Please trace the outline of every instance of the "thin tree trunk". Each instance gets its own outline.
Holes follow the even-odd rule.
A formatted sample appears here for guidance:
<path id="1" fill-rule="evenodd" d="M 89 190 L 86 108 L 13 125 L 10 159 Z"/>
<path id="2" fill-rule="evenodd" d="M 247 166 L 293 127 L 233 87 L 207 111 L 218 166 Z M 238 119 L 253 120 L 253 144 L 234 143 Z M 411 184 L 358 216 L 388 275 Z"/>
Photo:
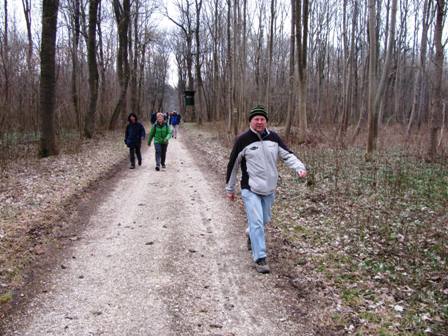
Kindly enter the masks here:
<path id="1" fill-rule="evenodd" d="M 383 106 L 382 101 L 383 103 L 384 94 L 386 86 L 387 78 L 389 76 L 391 59 L 395 41 L 396 16 L 397 14 L 397 0 L 392 0 L 390 23 L 389 31 L 388 36 L 388 43 L 386 52 L 385 61 L 383 69 L 376 93 L 374 103 L 374 108 L 377 112 Z M 380 123 L 380 118 L 378 118 L 378 123 Z"/>
<path id="2" fill-rule="evenodd" d="M 105 109 L 106 101 L 106 87 L 107 89 L 106 82 L 106 68 L 103 43 L 103 36 L 102 32 L 100 19 L 101 17 L 101 13 L 102 9 L 101 2 L 99 2 L 98 11 L 97 29 L 98 39 L 98 59 L 100 67 L 100 76 L 101 80 L 100 93 L 100 118 L 101 124 L 106 123 Z"/>
<path id="3" fill-rule="evenodd" d="M 73 107 L 75 112 L 79 134 L 80 137 L 82 137 L 82 120 L 81 113 L 79 105 L 79 90 L 78 79 L 80 71 L 79 70 L 79 63 L 78 54 L 79 48 L 80 26 L 80 4 L 79 0 L 74 0 L 72 3 L 73 7 L 72 9 L 73 13 L 71 18 L 72 34 L 72 47 L 71 54 L 72 62 L 71 85 L 71 91 Z"/>
<path id="4" fill-rule="evenodd" d="M 28 50 L 27 51 L 27 64 L 29 73 L 31 74 L 32 70 L 32 64 L 33 46 L 32 35 L 31 26 L 32 22 L 31 11 L 31 0 L 22 0 L 23 9 L 24 13 L 26 26 L 27 30 Z"/>
<path id="5" fill-rule="evenodd" d="M 376 0 L 369 0 L 368 4 L 369 10 L 369 48 L 369 58 L 368 101 L 368 136 L 366 154 L 366 160 L 370 160 L 373 152 L 376 146 L 376 138 L 375 138 L 377 122 L 377 116 L 375 107 L 376 87 L 377 89 L 376 76 L 377 50 L 376 25 Z"/>
<path id="6" fill-rule="evenodd" d="M 269 28 L 268 51 L 268 60 L 267 79 L 265 99 L 265 104 L 268 111 L 270 111 L 271 99 L 271 92 L 272 70 L 273 53 L 274 29 L 276 13 L 276 0 L 271 0 L 270 7 L 270 21 Z"/>
<path id="7" fill-rule="evenodd" d="M 133 37 L 129 43 L 130 49 L 129 54 L 132 55 L 132 67 L 130 75 L 130 90 L 131 111 L 137 114 L 139 110 L 138 97 L 138 90 L 137 88 L 138 82 L 137 78 L 138 74 L 139 50 L 141 47 L 138 30 L 138 25 L 140 6 L 140 0 L 134 0 L 135 7 L 133 27 Z M 133 43 L 131 42 L 133 39 Z"/>
<path id="8" fill-rule="evenodd" d="M 296 26 L 295 28 L 296 20 L 296 11 L 295 0 L 291 0 L 291 19 L 290 42 L 290 48 L 289 71 L 289 76 L 288 99 L 288 104 L 286 120 L 286 126 L 285 133 L 287 140 L 290 136 L 291 132 L 292 121 L 294 116 L 295 106 L 295 98 L 294 94 L 295 90 L 295 78 L 294 74 L 295 62 L 295 36 Z"/>
<path id="9" fill-rule="evenodd" d="M 129 80 L 129 71 L 128 48 L 128 38 L 130 15 L 130 0 L 123 0 L 123 5 L 117 0 L 113 0 L 113 4 L 116 20 L 118 27 L 118 33 L 119 43 L 117 55 L 117 72 L 120 85 L 120 93 L 119 98 L 109 123 L 109 129 L 113 129 L 116 127 L 119 117 L 126 115 L 126 99 Z"/>
<path id="10" fill-rule="evenodd" d="M 420 119 L 422 117 L 417 115 L 419 115 L 422 108 L 423 93 L 423 89 L 427 87 L 424 85 L 426 74 L 426 68 L 427 46 L 429 25 L 430 9 L 430 0 L 425 0 L 423 10 L 423 21 L 422 25 L 421 46 L 419 62 L 419 66 L 418 66 L 414 84 L 414 91 L 412 107 L 411 112 L 408 123 L 406 134 L 408 139 L 411 133 L 411 129 L 414 123 L 416 118 Z"/>
<path id="11" fill-rule="evenodd" d="M 232 57 L 233 52 L 231 40 L 231 11 L 232 7 L 231 4 L 231 0 L 227 0 L 227 60 L 227 79 L 228 77 L 227 84 L 227 106 L 228 110 L 227 121 L 227 133 L 230 135 L 232 132 L 232 126 L 233 102 L 233 55 Z"/>
<path id="12" fill-rule="evenodd" d="M 302 8 L 301 2 L 302 0 L 296 0 L 297 11 L 296 16 L 296 32 L 297 54 L 298 82 L 298 104 L 297 104 L 299 120 L 299 135 L 298 140 L 301 144 L 306 141 L 307 133 L 307 80 L 307 73 L 306 69 L 307 63 L 307 48 L 308 26 L 308 0 L 303 0 L 303 6 Z"/>
<path id="13" fill-rule="evenodd" d="M 433 76 L 434 89 L 433 92 L 433 102 L 431 110 L 431 122 L 429 140 L 429 145 L 427 153 L 429 160 L 433 161 L 437 154 L 437 141 L 438 133 L 441 128 L 442 112 L 442 90 L 443 68 L 443 64 L 444 54 L 442 42 L 443 25 L 445 13 L 445 0 L 437 0 L 436 13 L 436 22 L 434 30 L 434 43 L 436 51 L 434 63 L 434 68 L 435 72 Z"/>
<path id="14" fill-rule="evenodd" d="M 196 14 L 196 20 L 195 37 L 196 47 L 195 62 L 197 90 L 196 89 L 197 95 L 198 106 L 197 111 L 197 121 L 200 126 L 203 121 L 205 113 L 206 108 L 205 103 L 204 90 L 201 70 L 200 47 L 201 49 L 200 34 L 200 20 L 202 5 L 202 0 L 195 0 Z"/>
<path id="15" fill-rule="evenodd" d="M 99 75 L 98 72 L 96 54 L 97 49 L 96 36 L 96 32 L 98 12 L 98 7 L 100 0 L 90 0 L 89 7 L 89 19 L 88 38 L 87 51 L 89 75 L 89 105 L 85 120 L 84 135 L 88 138 L 92 138 L 95 132 L 96 116 L 97 112 L 96 111 L 98 96 Z"/>

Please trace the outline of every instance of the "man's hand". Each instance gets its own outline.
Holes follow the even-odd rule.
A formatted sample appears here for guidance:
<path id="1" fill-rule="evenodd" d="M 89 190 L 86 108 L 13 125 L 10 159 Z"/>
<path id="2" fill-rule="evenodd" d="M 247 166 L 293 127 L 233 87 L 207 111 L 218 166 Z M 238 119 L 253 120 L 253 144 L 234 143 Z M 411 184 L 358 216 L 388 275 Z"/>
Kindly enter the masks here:
<path id="1" fill-rule="evenodd" d="M 236 197 L 234 192 L 227 192 L 227 198 L 231 201 L 235 201 Z"/>
<path id="2" fill-rule="evenodd" d="M 308 174 L 306 170 L 299 170 L 297 173 L 300 178 L 305 178 L 307 175 Z"/>

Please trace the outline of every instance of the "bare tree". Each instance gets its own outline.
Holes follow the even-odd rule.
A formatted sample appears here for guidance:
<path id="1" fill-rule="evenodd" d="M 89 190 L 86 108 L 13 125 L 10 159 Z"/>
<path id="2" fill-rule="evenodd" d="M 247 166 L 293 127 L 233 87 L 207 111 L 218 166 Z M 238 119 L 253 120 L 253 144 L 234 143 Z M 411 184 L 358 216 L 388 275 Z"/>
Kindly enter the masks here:
<path id="1" fill-rule="evenodd" d="M 407 129 L 407 137 L 409 138 L 411 129 L 414 122 L 416 118 L 420 120 L 422 112 L 424 108 L 424 103 L 427 89 L 426 70 L 427 47 L 428 41 L 428 32 L 430 24 L 430 20 L 431 6 L 432 1 L 428 0 L 424 0 L 423 13 L 422 29 L 420 49 L 420 54 L 418 67 L 414 82 L 414 93 L 411 114 L 409 118 Z"/>
<path id="2" fill-rule="evenodd" d="M 443 67 L 444 52 L 442 42 L 442 37 L 446 7 L 445 6 L 445 0 L 437 0 L 436 7 L 436 21 L 434 31 L 435 58 L 434 61 L 433 100 L 431 110 L 431 119 L 429 139 L 429 145 L 427 155 L 430 160 L 434 160 L 437 153 L 437 141 L 438 133 L 442 126 L 442 89 Z"/>
<path id="3" fill-rule="evenodd" d="M 285 133 L 287 138 L 290 137 L 292 121 L 294 117 L 295 105 L 294 93 L 295 89 L 294 71 L 295 63 L 295 33 L 296 29 L 295 24 L 297 19 L 296 18 L 297 13 L 296 12 L 295 0 L 291 0 L 291 19 L 290 42 L 289 70 L 288 95 L 288 104 L 286 122 L 286 128 Z"/>
<path id="4" fill-rule="evenodd" d="M 274 29 L 276 22 L 276 14 L 277 16 L 276 7 L 276 0 L 271 0 L 270 7 L 269 35 L 268 38 L 268 62 L 267 77 L 267 81 L 265 99 L 265 104 L 268 110 L 270 110 L 271 100 L 271 90 L 272 70 L 273 52 L 275 35 L 274 37 Z"/>
<path id="5" fill-rule="evenodd" d="M 31 10 L 31 0 L 22 0 L 22 4 L 24 13 L 27 32 L 28 45 L 27 58 L 27 63 L 29 72 L 31 72 L 32 66 L 33 45 L 32 36 L 31 25 L 32 21 Z"/>
<path id="6" fill-rule="evenodd" d="M 101 0 L 90 0 L 89 5 L 89 18 L 88 37 L 87 50 L 89 80 L 89 101 L 88 110 L 85 117 L 84 135 L 88 138 L 92 138 L 94 134 L 96 121 L 96 112 L 98 96 L 99 77 L 97 65 L 97 52 L 96 33 L 98 14 L 98 7 Z"/>
<path id="7" fill-rule="evenodd" d="M 42 28 L 41 51 L 41 57 L 40 92 L 40 128 L 41 132 L 40 143 L 40 156 L 44 157 L 58 154 L 56 143 L 54 115 L 55 103 L 55 48 L 56 40 L 57 20 L 59 0 L 43 0 L 42 7 Z"/>
<path id="8" fill-rule="evenodd" d="M 126 99 L 129 80 L 129 75 L 130 71 L 129 67 L 128 50 L 128 38 L 130 19 L 130 0 L 124 0 L 122 5 L 119 0 L 113 0 L 113 4 L 114 12 L 118 28 L 118 36 L 119 42 L 117 54 L 117 73 L 120 85 L 120 93 L 119 98 L 109 123 L 109 129 L 114 129 L 116 126 L 120 116 L 124 117 L 127 111 L 126 104 L 127 103 Z"/>
<path id="9" fill-rule="evenodd" d="M 195 39 L 196 48 L 195 59 L 196 81 L 197 86 L 196 90 L 198 106 L 196 110 L 197 114 L 197 120 L 198 124 L 202 124 L 203 119 L 206 114 L 206 110 L 204 90 L 202 77 L 201 70 L 201 57 L 200 26 L 200 19 L 203 0 L 195 0 L 196 16 Z"/>
<path id="10" fill-rule="evenodd" d="M 376 135 L 375 127 L 377 127 L 377 115 L 375 107 L 375 100 L 377 85 L 376 68 L 377 70 L 377 57 L 376 14 L 376 0 L 369 0 L 368 4 L 369 8 L 368 16 L 369 26 L 369 57 L 368 100 L 368 134 L 366 158 L 367 160 L 371 160 L 371 155 L 375 147 L 375 133 Z"/>
<path id="11" fill-rule="evenodd" d="M 297 73 L 297 97 L 298 101 L 295 107 L 298 109 L 299 123 L 299 134 L 298 138 L 299 142 L 306 142 L 307 122 L 307 66 L 307 54 L 308 32 L 308 19 L 309 15 L 308 6 L 308 0 L 296 0 L 296 23 L 295 25 L 296 29 Z"/>
<path id="12" fill-rule="evenodd" d="M 179 21 L 173 18 L 167 14 L 167 16 L 181 31 L 184 37 L 185 41 L 186 48 L 185 53 L 185 59 L 187 70 L 187 76 L 186 87 L 188 91 L 193 91 L 194 87 L 193 69 L 193 36 L 194 32 L 193 25 L 193 16 L 191 10 L 192 4 L 191 0 L 182 0 L 176 4 L 180 17 Z M 194 120 L 196 119 L 194 106 L 190 112 L 185 119 L 187 120 L 191 119 Z"/>

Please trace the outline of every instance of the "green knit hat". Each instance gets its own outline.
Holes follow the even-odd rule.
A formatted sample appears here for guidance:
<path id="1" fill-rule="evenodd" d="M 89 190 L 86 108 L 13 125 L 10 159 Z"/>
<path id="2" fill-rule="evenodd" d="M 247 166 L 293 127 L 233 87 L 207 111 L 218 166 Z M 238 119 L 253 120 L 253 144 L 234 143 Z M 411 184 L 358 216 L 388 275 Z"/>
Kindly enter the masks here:
<path id="1" fill-rule="evenodd" d="M 252 118 L 257 115 L 264 116 L 268 121 L 268 114 L 264 106 L 260 105 L 257 105 L 250 111 L 248 116 L 250 122 Z"/>

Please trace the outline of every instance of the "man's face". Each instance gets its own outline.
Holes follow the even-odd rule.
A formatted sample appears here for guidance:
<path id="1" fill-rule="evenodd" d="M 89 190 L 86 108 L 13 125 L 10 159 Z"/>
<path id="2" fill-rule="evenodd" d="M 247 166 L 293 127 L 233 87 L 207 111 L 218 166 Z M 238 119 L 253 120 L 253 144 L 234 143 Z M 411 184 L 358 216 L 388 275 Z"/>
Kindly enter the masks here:
<path id="1" fill-rule="evenodd" d="M 129 117 L 131 123 L 135 123 L 136 121 L 136 120 L 135 116 L 131 115 L 130 118 Z"/>
<path id="2" fill-rule="evenodd" d="M 162 113 L 158 113 L 157 116 L 157 121 L 160 125 L 161 124 L 164 122 L 164 117 Z"/>
<path id="3" fill-rule="evenodd" d="M 265 117 L 263 116 L 256 115 L 251 119 L 250 124 L 251 128 L 258 132 L 258 133 L 262 133 L 266 128 L 267 124 L 267 121 Z"/>

